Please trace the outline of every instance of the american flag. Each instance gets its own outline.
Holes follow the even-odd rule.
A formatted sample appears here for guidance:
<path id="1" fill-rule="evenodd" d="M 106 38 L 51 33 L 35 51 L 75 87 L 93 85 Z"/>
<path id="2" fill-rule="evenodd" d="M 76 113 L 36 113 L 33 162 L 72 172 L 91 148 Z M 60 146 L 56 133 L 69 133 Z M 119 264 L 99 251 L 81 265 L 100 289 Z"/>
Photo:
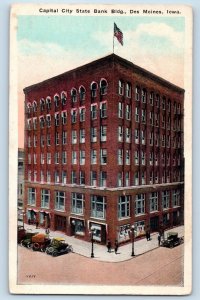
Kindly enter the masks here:
<path id="1" fill-rule="evenodd" d="M 114 22 L 114 35 L 122 46 L 123 46 L 123 35 L 122 31 L 118 28 L 116 24 Z"/>

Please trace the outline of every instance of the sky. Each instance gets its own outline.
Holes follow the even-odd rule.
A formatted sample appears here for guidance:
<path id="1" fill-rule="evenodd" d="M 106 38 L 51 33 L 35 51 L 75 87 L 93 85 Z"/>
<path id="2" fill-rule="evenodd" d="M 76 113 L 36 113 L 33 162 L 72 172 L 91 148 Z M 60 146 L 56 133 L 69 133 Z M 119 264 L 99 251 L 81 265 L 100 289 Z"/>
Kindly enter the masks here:
<path id="1" fill-rule="evenodd" d="M 50 15 L 44 16 L 28 16 L 18 16 L 17 36 L 18 70 L 19 143 L 19 147 L 23 147 L 24 122 L 23 115 L 24 99 L 23 88 L 54 76 L 109 54 L 113 53 L 113 26 L 114 21 L 123 33 L 124 39 L 124 44 L 123 46 L 114 38 L 114 52 L 118 55 L 154 73 L 179 86 L 184 88 L 184 40 L 185 28 L 184 17 L 166 17 L 120 16 L 67 16 Z"/>

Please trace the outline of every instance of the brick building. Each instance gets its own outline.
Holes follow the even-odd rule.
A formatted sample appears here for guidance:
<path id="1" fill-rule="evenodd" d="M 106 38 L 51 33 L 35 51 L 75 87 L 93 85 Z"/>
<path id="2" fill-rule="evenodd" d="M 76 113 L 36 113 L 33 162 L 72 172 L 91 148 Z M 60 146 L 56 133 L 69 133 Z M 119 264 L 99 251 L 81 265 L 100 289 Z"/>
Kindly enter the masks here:
<path id="1" fill-rule="evenodd" d="M 113 242 L 117 237 L 119 242 L 130 241 L 130 227 L 135 224 L 135 237 L 145 234 L 146 230 L 156 231 L 183 223 L 184 197 L 183 119 L 184 101 L 184 90 L 116 55 L 112 54 L 95 61 L 39 83 L 25 88 L 25 205 L 27 220 L 33 223 L 37 221 L 43 226 L 51 229 L 64 231 L 68 235 L 74 235 L 89 241 L 91 225 L 95 228 L 94 239 L 104 244 L 109 237 Z"/>

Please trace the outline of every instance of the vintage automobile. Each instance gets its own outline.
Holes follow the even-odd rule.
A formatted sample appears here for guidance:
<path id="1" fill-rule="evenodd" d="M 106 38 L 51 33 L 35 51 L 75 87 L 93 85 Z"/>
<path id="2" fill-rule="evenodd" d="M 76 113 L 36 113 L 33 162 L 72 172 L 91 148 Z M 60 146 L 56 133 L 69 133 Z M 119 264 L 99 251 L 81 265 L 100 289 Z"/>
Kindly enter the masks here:
<path id="1" fill-rule="evenodd" d="M 45 234 L 43 233 L 39 233 L 37 234 L 33 236 L 32 235 L 32 239 L 31 241 L 32 245 L 31 245 L 33 250 L 36 251 L 40 251 L 45 252 L 46 248 L 50 245 L 51 241 L 51 239 Z"/>
<path id="2" fill-rule="evenodd" d="M 39 233 L 37 232 L 35 232 L 25 231 L 25 233 L 23 237 L 20 241 L 20 245 L 26 247 L 30 249 L 31 247 L 32 249 L 32 237 L 37 234 Z"/>
<path id="3" fill-rule="evenodd" d="M 18 226 L 17 239 L 19 244 L 22 240 L 23 240 L 26 234 L 26 231 L 23 226 Z"/>
<path id="4" fill-rule="evenodd" d="M 162 241 L 161 242 L 161 246 L 166 247 L 172 248 L 183 243 L 183 237 L 179 238 L 181 237 L 178 237 L 178 233 L 176 232 L 168 232 L 167 235 L 167 239 L 165 239 Z"/>
<path id="5" fill-rule="evenodd" d="M 73 250 L 72 246 L 66 243 L 64 238 L 62 238 L 56 237 L 58 238 L 53 238 L 50 245 L 46 249 L 46 253 L 53 256 L 54 257 L 71 252 L 73 252 Z"/>

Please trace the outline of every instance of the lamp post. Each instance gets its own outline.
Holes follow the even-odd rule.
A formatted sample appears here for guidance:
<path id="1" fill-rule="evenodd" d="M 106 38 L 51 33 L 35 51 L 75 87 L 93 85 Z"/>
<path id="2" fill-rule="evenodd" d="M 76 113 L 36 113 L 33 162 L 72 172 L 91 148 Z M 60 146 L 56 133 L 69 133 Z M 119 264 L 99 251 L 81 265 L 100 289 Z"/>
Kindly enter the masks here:
<path id="1" fill-rule="evenodd" d="M 95 228 L 93 227 L 91 227 L 91 241 L 92 245 L 91 252 L 91 258 L 94 258 L 94 241 L 93 237 L 95 230 Z"/>
<path id="2" fill-rule="evenodd" d="M 134 251 L 134 240 L 135 226 L 133 225 L 131 226 L 132 238 L 132 251 L 131 256 L 135 256 Z"/>

